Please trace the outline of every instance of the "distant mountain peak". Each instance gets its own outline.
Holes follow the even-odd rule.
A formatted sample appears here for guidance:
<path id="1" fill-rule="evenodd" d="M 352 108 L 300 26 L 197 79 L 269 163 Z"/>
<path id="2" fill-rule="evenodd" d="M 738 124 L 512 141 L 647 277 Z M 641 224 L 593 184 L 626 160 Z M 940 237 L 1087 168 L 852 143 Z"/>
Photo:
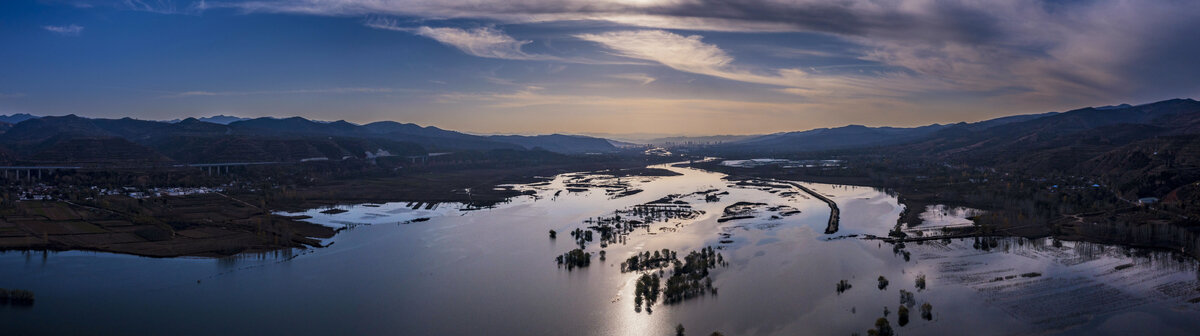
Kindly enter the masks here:
<path id="1" fill-rule="evenodd" d="M 10 115 L 0 115 L 0 122 L 6 122 L 4 123 L 14 124 L 19 123 L 26 120 L 40 118 L 36 116 L 25 113 L 18 113 Z"/>
<path id="2" fill-rule="evenodd" d="M 215 116 L 198 118 L 197 120 L 205 122 L 227 125 L 233 122 L 247 120 L 248 118 L 224 115 L 217 115 Z"/>
<path id="3" fill-rule="evenodd" d="M 1122 104 L 1116 105 L 1111 105 L 1099 107 L 1095 107 L 1094 109 L 1099 110 L 1107 110 L 1122 109 L 1134 107 L 1132 105 L 1125 103 Z"/>
<path id="4" fill-rule="evenodd" d="M 190 117 L 183 119 L 176 119 L 164 121 L 167 123 L 175 124 L 190 120 L 224 125 L 239 121 L 250 120 L 249 118 L 238 117 L 234 116 L 222 115 L 214 115 L 216 116 L 204 117 Z"/>

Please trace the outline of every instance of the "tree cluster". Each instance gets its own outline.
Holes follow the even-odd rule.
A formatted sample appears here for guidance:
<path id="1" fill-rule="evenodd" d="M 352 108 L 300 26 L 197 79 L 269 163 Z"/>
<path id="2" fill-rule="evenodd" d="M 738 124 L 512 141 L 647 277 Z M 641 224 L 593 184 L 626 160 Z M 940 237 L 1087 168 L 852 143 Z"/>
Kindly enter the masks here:
<path id="1" fill-rule="evenodd" d="M 630 272 L 648 270 L 652 270 L 666 267 L 672 265 L 677 259 L 677 253 L 666 248 L 659 251 L 655 251 L 652 253 L 648 251 L 633 255 L 621 264 L 622 272 Z"/>
<path id="2" fill-rule="evenodd" d="M 643 274 L 637 281 L 635 289 L 635 310 L 640 312 L 644 304 L 647 311 L 650 312 L 652 307 L 658 300 L 660 293 L 660 279 L 658 275 L 654 274 Z"/>
<path id="3" fill-rule="evenodd" d="M 581 249 L 575 249 L 556 257 L 557 264 L 561 267 L 565 265 L 569 271 L 575 268 L 580 268 L 589 266 L 591 261 L 591 253 L 585 252 Z"/>
<path id="4" fill-rule="evenodd" d="M 716 253 L 712 247 L 707 247 L 699 251 L 691 251 L 682 262 L 675 260 L 672 275 L 667 279 L 666 288 L 664 292 L 664 299 L 667 304 L 677 303 L 687 299 L 708 293 L 716 294 L 716 289 L 712 285 L 712 280 L 709 276 L 709 270 L 720 266 L 724 267 L 728 265 L 721 254 Z"/>

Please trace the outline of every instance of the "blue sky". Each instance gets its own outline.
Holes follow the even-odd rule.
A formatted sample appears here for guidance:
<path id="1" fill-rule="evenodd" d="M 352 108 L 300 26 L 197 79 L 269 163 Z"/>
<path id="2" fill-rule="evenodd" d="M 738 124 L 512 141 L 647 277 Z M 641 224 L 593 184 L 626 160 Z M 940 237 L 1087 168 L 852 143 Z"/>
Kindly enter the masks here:
<path id="1" fill-rule="evenodd" d="M 192 1 L 188 0 L 20 0 L 0 3 L 0 113 L 165 119 L 222 114 L 251 117 L 297 115 L 316 119 L 360 122 L 393 120 L 480 133 L 594 133 L 751 134 L 856 124 L 902 126 L 981 120 L 1006 115 L 1200 96 L 1200 2 L 1167 0 L 993 1 L 898 0 L 894 1 L 730 0 L 513 0 L 509 1 L 393 0 Z"/>

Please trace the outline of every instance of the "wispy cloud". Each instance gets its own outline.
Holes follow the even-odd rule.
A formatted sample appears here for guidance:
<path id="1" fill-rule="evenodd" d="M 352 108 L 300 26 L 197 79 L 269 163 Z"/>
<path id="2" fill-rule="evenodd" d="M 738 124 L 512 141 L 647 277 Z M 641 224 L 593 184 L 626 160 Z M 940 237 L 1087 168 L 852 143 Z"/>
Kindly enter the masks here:
<path id="1" fill-rule="evenodd" d="M 415 29 L 415 34 L 433 39 L 439 42 L 456 48 L 470 55 L 479 57 L 516 60 L 555 60 L 558 58 L 550 56 L 531 54 L 521 51 L 522 47 L 532 41 L 518 40 L 498 30 L 486 27 L 470 29 L 448 28 L 434 28 L 423 26 Z"/>
<path id="2" fill-rule="evenodd" d="M 596 64 L 622 64 L 627 65 L 636 63 L 604 61 L 582 58 L 569 58 L 525 52 L 522 47 L 533 42 L 528 40 L 519 40 L 497 29 L 489 27 L 482 27 L 469 29 L 449 27 L 431 27 L 427 26 L 409 27 L 402 26 L 396 19 L 381 17 L 374 17 L 364 22 L 365 26 L 377 29 L 405 32 L 433 39 L 445 45 L 453 47 L 469 55 L 478 57 L 511 60 L 540 61 L 551 61 L 565 63 Z"/>
<path id="3" fill-rule="evenodd" d="M 642 73 L 623 73 L 621 74 L 617 74 L 609 75 L 609 77 L 620 79 L 628 80 L 641 83 L 641 85 L 646 85 L 652 83 L 658 79 Z"/>
<path id="4" fill-rule="evenodd" d="M 640 30 L 575 35 L 581 39 L 597 43 L 620 56 L 655 62 L 679 71 L 742 82 L 782 87 L 781 92 L 812 97 L 901 96 L 908 93 L 946 86 L 940 83 L 901 74 L 862 76 L 843 75 L 827 76 L 810 73 L 794 68 L 770 69 L 751 69 L 735 65 L 735 59 L 724 50 L 715 45 L 703 42 L 703 37 L 698 35 L 685 36 L 661 30 Z"/>
<path id="5" fill-rule="evenodd" d="M 131 10 L 161 14 L 178 14 L 195 15 L 201 13 L 209 8 L 208 3 L 204 0 L 194 0 L 190 1 L 180 0 L 123 0 L 121 3 L 123 8 Z"/>
<path id="6" fill-rule="evenodd" d="M 392 88 L 358 87 L 349 87 L 347 88 L 332 88 L 310 89 L 282 90 L 235 91 L 205 91 L 201 90 L 180 92 L 163 96 L 169 98 L 203 97 L 225 96 L 277 95 L 310 94 L 382 94 L 412 92 L 424 92 L 421 90 L 414 89 Z"/>
<path id="7" fill-rule="evenodd" d="M 400 26 L 395 19 L 376 17 L 367 21 L 365 25 L 371 28 L 406 32 L 430 38 L 444 44 L 458 49 L 470 55 L 478 57 L 514 60 L 559 60 L 557 57 L 527 53 L 522 50 L 523 46 L 533 41 L 518 40 L 497 29 L 486 27 L 467 29 L 444 27 L 434 27 L 422 26 L 413 28 Z"/>
<path id="8" fill-rule="evenodd" d="M 63 26 L 46 25 L 42 27 L 46 30 L 60 35 L 69 36 L 77 36 L 81 34 L 85 27 L 74 24 Z"/>

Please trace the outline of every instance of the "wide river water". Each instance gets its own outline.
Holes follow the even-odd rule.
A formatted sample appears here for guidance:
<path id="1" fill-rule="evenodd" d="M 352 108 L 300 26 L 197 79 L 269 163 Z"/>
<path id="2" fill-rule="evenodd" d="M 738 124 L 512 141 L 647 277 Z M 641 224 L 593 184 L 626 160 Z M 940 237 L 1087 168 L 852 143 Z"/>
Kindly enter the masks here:
<path id="1" fill-rule="evenodd" d="M 405 203 L 345 206 L 339 215 L 308 211 L 312 222 L 347 228 L 332 239 L 330 247 L 215 260 L 194 258 L 156 259 L 90 252 L 11 252 L 0 254 L 0 288 L 30 289 L 38 295 L 35 306 L 0 305 L 0 334 L 101 334 L 124 335 L 300 334 L 455 335 L 478 334 L 545 335 L 667 335 L 680 323 L 690 335 L 707 335 L 716 330 L 728 335 L 863 335 L 887 309 L 889 323 L 899 334 L 1048 335 L 1194 335 L 1200 324 L 1200 305 L 1188 301 L 1200 296 L 1196 262 L 1178 254 L 1080 242 L 1002 238 L 976 244 L 974 239 L 911 243 L 898 254 L 889 244 L 859 238 L 865 234 L 884 236 L 894 226 L 902 208 L 894 197 L 874 188 L 804 183 L 835 201 L 841 209 L 840 232 L 824 235 L 829 209 L 826 204 L 805 194 L 733 185 L 720 174 L 685 168 L 661 166 L 684 175 L 667 177 L 624 177 L 621 181 L 645 192 L 617 198 L 596 187 L 583 192 L 566 192 L 568 180 L 578 175 L 560 175 L 548 184 L 515 187 L 536 190 L 537 196 L 523 196 L 493 208 L 472 210 L 452 203 L 414 211 Z M 714 269 L 711 278 L 719 293 L 668 305 L 659 301 L 650 312 L 634 310 L 635 273 L 622 273 L 620 263 L 633 253 L 669 248 L 682 254 L 708 246 L 716 247 L 730 265 Z M 693 219 L 657 223 L 629 234 L 625 243 L 604 247 L 608 259 L 571 271 L 559 267 L 552 258 L 576 247 L 568 232 L 586 226 L 582 221 L 673 194 L 687 194 L 713 189 L 730 192 L 709 203 L 700 194 L 679 198 L 705 213 Z M 725 207 L 739 201 L 767 203 L 750 211 L 754 218 L 717 222 Z M 960 225 L 969 211 L 931 207 L 925 217 L 938 225 Z M 916 304 L 906 326 L 899 326 L 900 289 L 912 292 Z M 801 211 L 788 217 L 768 208 L 782 204 Z M 919 317 L 922 303 L 932 305 L 932 320 Z M 835 290 L 839 280 L 847 280 L 853 287 L 841 294 Z M 920 274 L 927 278 L 927 288 L 919 291 L 913 283 Z M 880 275 L 890 282 L 884 291 L 877 287 Z M 597 241 L 586 246 L 593 254 L 602 249 Z M 558 231 L 557 239 L 548 238 L 548 230 Z"/>

